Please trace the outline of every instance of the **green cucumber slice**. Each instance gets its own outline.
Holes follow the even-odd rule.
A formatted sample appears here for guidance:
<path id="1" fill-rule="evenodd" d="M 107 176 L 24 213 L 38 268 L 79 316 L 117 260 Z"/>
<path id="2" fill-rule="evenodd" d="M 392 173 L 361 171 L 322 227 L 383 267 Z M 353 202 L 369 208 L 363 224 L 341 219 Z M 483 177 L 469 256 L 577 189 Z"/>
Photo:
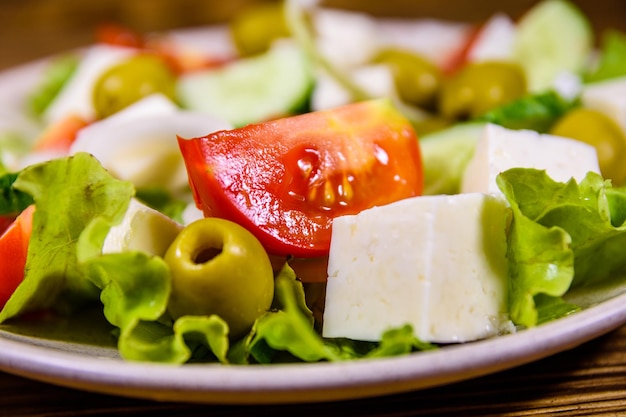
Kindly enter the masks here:
<path id="1" fill-rule="evenodd" d="M 421 137 L 419 141 L 423 161 L 424 175 L 424 195 L 447 194 L 459 194 L 461 180 L 467 164 L 473 155 L 477 143 L 485 129 L 486 123 L 482 122 L 469 122 L 456 125 Z"/>
<path id="2" fill-rule="evenodd" d="M 310 64 L 304 53 L 292 43 L 276 43 L 267 53 L 252 57 L 241 59 L 224 67 L 184 75 L 178 80 L 177 93 L 181 105 L 190 110 L 204 112 L 225 120 L 238 127 L 296 113 L 306 108 L 314 80 Z"/>
<path id="3" fill-rule="evenodd" d="M 526 72 L 528 85 L 531 92 L 540 92 L 550 88 L 558 74 L 566 71 L 576 73 L 581 73 L 588 61 L 593 45 L 593 33 L 591 25 L 586 17 L 576 6 L 565 0 L 545 0 L 532 8 L 520 19 L 514 46 L 514 56 Z"/>

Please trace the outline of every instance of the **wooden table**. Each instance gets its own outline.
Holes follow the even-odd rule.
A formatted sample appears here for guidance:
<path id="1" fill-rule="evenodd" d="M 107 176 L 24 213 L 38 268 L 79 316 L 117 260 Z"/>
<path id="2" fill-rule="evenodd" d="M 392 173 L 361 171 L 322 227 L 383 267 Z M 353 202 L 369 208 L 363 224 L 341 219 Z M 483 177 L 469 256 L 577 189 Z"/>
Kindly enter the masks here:
<path id="1" fill-rule="evenodd" d="M 473 416 L 584 415 L 609 416 L 626 415 L 626 326 L 571 350 L 530 364 L 496 374 L 446 386 L 396 395 L 352 401 L 311 404 L 271 406 L 236 406 L 163 403 L 97 394 L 49 385 L 0 372 L 0 416 L 131 416 L 147 414 L 155 416 L 262 416 L 293 415 L 302 416 Z M 8 67 L 72 47 L 90 44 L 94 25 L 102 21 L 117 21 L 147 31 L 225 21 L 247 1 L 180 0 L 176 2 L 129 0 L 91 0 L 85 3 L 66 0 L 1 0 L 0 5 L 0 69 Z M 348 7 L 359 6 L 379 14 L 426 15 L 478 21 L 487 17 L 501 6 L 500 2 L 437 1 L 423 0 L 419 3 L 397 0 L 356 2 L 337 0 L 336 4 Z M 622 0 L 581 0 L 576 2 L 592 19 L 598 34 L 606 27 L 626 28 L 626 3 Z M 535 1 L 518 0 L 506 2 L 511 14 L 517 16 Z"/>

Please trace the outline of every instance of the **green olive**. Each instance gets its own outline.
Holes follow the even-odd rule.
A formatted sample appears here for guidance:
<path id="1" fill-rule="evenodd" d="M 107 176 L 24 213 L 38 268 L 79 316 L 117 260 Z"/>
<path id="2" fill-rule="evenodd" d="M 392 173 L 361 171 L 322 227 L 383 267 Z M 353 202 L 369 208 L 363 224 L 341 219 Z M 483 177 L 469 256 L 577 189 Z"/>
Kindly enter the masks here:
<path id="1" fill-rule="evenodd" d="M 374 58 L 374 62 L 389 65 L 393 74 L 396 88 L 401 99 L 406 102 L 421 107 L 429 108 L 435 105 L 437 96 L 442 82 L 442 77 L 441 72 L 438 67 L 426 59 L 415 53 L 398 49 L 391 48 L 384 49 Z"/>
<path id="2" fill-rule="evenodd" d="M 453 121 L 439 116 L 435 116 L 416 121 L 412 124 L 419 138 L 429 134 L 442 130 L 451 126 L 455 122 Z"/>
<path id="3" fill-rule="evenodd" d="M 269 309 L 273 300 L 274 284 L 272 265 L 266 252 L 258 240 L 247 230 L 234 222 L 217 218 L 204 218 L 187 225 L 180 233 L 168 249 L 164 258 L 170 268 L 172 276 L 172 290 L 168 306 L 168 313 L 175 319 L 185 315 L 218 315 L 229 324 L 231 337 L 236 338 L 243 336 L 251 327 L 257 318 Z"/>
<path id="4" fill-rule="evenodd" d="M 624 161 L 626 154 L 626 138 L 620 126 L 605 114 L 595 110 L 584 108 L 579 108 L 569 112 L 554 125 L 550 132 L 555 135 L 576 139 L 594 146 L 597 152 L 600 169 L 603 176 L 611 179 L 614 185 L 621 185 L 626 183 L 626 165 Z"/>
<path id="5" fill-rule="evenodd" d="M 272 3 L 261 4 L 252 6 L 238 14 L 231 20 L 229 26 L 233 41 L 240 54 L 244 56 L 248 56 L 258 54 L 268 50 L 273 41 L 280 38 L 289 37 L 289 32 L 282 2 L 274 2 Z"/>
<path id="6" fill-rule="evenodd" d="M 494 108 L 512 101 L 523 96 L 528 91 L 524 72 L 518 64 L 494 61 L 468 64 L 444 82 L 439 99 L 439 111 L 444 117 L 460 119 L 477 117 Z"/>
<path id="7" fill-rule="evenodd" d="M 174 101 L 176 96 L 175 89 L 176 79 L 174 74 L 163 60 L 156 56 L 148 54 L 139 54 L 128 59 L 106 71 L 96 82 L 93 92 L 93 102 L 96 113 L 100 119 L 111 115 L 142 98 L 155 93 L 161 93 Z"/>

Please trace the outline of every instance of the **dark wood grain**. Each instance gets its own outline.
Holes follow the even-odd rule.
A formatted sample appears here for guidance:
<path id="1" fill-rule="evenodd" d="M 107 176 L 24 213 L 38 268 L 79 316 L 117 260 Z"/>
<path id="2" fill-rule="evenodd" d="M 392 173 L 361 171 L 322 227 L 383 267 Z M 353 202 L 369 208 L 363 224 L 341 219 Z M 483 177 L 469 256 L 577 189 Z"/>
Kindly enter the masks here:
<path id="1" fill-rule="evenodd" d="M 197 26 L 226 21 L 245 6 L 270 0 L 91 0 L 87 1 L 67 0 L 0 0 L 0 69 L 8 67 L 70 48 L 86 45 L 92 43 L 95 26 L 103 22 L 114 22 L 128 25 L 140 31 L 158 31 L 182 27 Z M 384 0 L 325 0 L 324 4 L 348 9 L 361 10 L 380 16 L 406 16 L 444 18 L 461 21 L 478 22 L 483 21 L 497 11 L 505 10 L 513 17 L 518 17 L 539 0 L 508 0 L 504 3 L 496 0 Z M 593 22 L 599 38 L 607 27 L 626 30 L 626 2 L 622 0 L 572 0 Z"/>
<path id="2" fill-rule="evenodd" d="M 397 395 L 342 402 L 271 406 L 231 406 L 164 403 L 96 394 L 49 385 L 0 372 L 0 416 L 12 417 L 134 416 L 140 415 L 161 416 L 330 416 L 526 416 L 533 415 L 564 416 L 613 416 L 626 415 L 626 326 L 579 347 L 534 363 L 492 375 L 441 387 Z M 141 31 L 153 31 L 223 22 L 251 1 L 239 0 L 87 0 L 0 0 L 0 69 L 5 68 L 53 53 L 93 42 L 93 29 L 98 23 L 112 21 L 129 25 Z M 434 0 L 409 1 L 405 0 L 365 1 L 333 0 L 331 4 L 354 9 L 359 8 L 379 15 L 444 17 L 457 20 L 480 21 L 506 4 L 507 12 L 516 17 L 537 1 L 525 0 L 496 1 Z M 626 0 L 580 0 L 575 2 L 592 20 L 598 36 L 608 27 L 626 30 Z"/>

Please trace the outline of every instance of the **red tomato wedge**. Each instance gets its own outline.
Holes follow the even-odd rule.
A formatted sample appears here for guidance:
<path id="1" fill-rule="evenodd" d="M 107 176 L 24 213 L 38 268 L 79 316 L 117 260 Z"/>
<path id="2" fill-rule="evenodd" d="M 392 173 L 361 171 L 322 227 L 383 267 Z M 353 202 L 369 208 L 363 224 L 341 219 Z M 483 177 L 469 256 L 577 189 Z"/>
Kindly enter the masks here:
<path id="1" fill-rule="evenodd" d="M 247 228 L 258 238 L 270 254 L 308 258 L 328 255 L 332 220 L 338 216 L 357 213 L 365 209 L 422 194 L 423 175 L 419 145 L 411 124 L 386 100 L 371 100 L 330 110 L 314 112 L 225 131 L 220 131 L 195 139 L 178 138 L 197 205 L 206 215 L 229 219 Z"/>
<path id="2" fill-rule="evenodd" d="M 145 47 L 146 41 L 143 35 L 125 26 L 112 23 L 105 23 L 98 26 L 95 31 L 95 37 L 97 42 L 118 46 L 134 48 L 140 49 Z"/>
<path id="3" fill-rule="evenodd" d="M 88 125 L 90 123 L 79 116 L 72 114 L 70 114 L 47 128 L 36 141 L 33 148 L 34 151 L 43 151 L 48 150 L 55 151 L 68 152 L 72 144 L 75 140 L 80 130 Z"/>
<path id="4" fill-rule="evenodd" d="M 36 206 L 31 205 L 19 214 L 15 220 L 4 232 L 0 237 L 0 309 L 4 306 L 17 287 L 23 280 L 29 242 L 32 230 L 32 217 Z"/>
<path id="5" fill-rule="evenodd" d="M 1 215 L 0 218 L 0 235 L 3 234 L 14 221 L 15 220 L 15 216 L 11 215 Z"/>
<path id="6" fill-rule="evenodd" d="M 173 71 L 180 74 L 223 65 L 227 60 L 220 58 L 212 58 L 188 48 L 184 48 L 183 46 L 172 42 L 163 36 L 145 36 L 136 31 L 121 25 L 110 23 L 101 25 L 96 29 L 95 36 L 97 41 L 101 43 L 117 46 L 139 49 L 154 53 L 163 58 Z"/>
<path id="7" fill-rule="evenodd" d="M 480 27 L 476 26 L 471 28 L 465 41 L 456 52 L 451 55 L 447 61 L 443 64 L 442 69 L 446 75 L 450 76 L 460 70 L 463 66 L 467 64 L 467 57 L 469 52 L 478 38 L 480 33 Z"/>

